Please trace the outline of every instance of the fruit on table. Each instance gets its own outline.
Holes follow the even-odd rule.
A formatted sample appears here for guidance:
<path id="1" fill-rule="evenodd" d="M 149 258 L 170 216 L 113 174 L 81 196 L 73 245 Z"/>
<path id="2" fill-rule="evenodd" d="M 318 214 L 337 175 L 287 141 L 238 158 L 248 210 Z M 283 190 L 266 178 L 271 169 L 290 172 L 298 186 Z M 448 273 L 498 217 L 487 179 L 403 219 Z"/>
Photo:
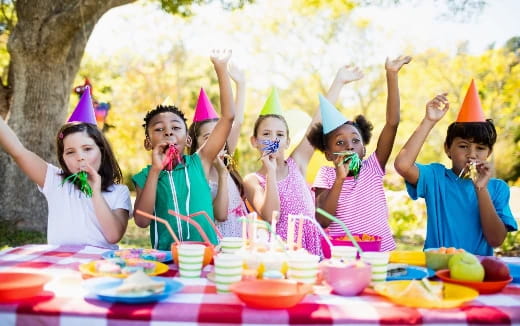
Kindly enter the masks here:
<path id="1" fill-rule="evenodd" d="M 483 267 L 485 272 L 485 276 L 484 281 L 501 281 L 506 280 L 510 278 L 510 274 L 508 266 L 502 261 L 498 258 L 493 256 L 489 256 L 482 259 L 481 263 Z"/>
<path id="2" fill-rule="evenodd" d="M 477 257 L 470 253 L 465 252 L 453 255 L 450 259 L 448 265 L 449 265 L 450 275 L 451 278 L 457 280 L 471 281 L 480 282 L 484 280 L 485 273 L 484 268 Z"/>

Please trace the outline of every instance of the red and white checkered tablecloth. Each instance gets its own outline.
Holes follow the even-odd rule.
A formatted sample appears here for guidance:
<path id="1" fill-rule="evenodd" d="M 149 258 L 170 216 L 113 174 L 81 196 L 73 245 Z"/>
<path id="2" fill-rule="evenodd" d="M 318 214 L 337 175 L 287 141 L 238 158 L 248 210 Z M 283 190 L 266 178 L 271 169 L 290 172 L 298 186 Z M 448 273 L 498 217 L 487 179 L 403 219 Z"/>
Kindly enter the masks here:
<path id="1" fill-rule="evenodd" d="M 78 266 L 82 263 L 101 258 L 104 249 L 89 247 L 74 247 L 43 245 L 28 245 L 0 252 L 0 272 L 22 272 L 43 273 L 51 276 L 53 280 L 46 285 L 44 293 L 29 300 L 0 303 L 0 326 L 17 325 L 86 325 L 90 326 L 105 325 L 111 326 L 122 325 L 208 325 L 212 324 L 231 325 L 299 325 L 310 324 L 329 325 L 352 324 L 456 324 L 460 325 L 483 324 L 491 324 L 520 325 L 520 284 L 511 284 L 498 294 L 490 295 L 481 295 L 475 300 L 456 309 L 417 309 L 394 305 L 385 299 L 367 290 L 360 296 L 346 297 L 329 294 L 309 295 L 300 303 L 291 309 L 275 310 L 263 310 L 246 307 L 234 294 L 217 294 L 214 284 L 203 278 L 193 280 L 179 279 L 185 286 L 183 290 L 158 303 L 136 304 L 109 303 L 88 296 L 82 285 L 82 281 Z M 170 265 L 170 271 L 165 274 L 174 277 L 177 273 L 175 265 Z"/>

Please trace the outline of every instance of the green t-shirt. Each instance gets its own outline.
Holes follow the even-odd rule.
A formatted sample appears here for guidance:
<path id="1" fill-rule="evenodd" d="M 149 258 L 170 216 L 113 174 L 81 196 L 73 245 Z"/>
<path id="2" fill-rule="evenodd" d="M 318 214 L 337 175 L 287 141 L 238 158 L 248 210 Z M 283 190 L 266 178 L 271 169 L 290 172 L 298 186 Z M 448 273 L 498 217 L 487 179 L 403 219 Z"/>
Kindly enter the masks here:
<path id="1" fill-rule="evenodd" d="M 171 172 L 171 174 L 175 188 L 180 214 L 187 215 L 202 211 L 205 211 L 214 222 L 211 192 L 203 168 L 199 155 L 196 153 L 192 155 L 183 155 L 185 164 L 178 164 Z M 169 172 L 162 170 L 158 180 L 155 207 L 155 215 L 167 220 L 178 238 L 182 241 L 204 241 L 195 227 L 181 220 L 182 240 L 178 228 L 178 219 L 168 214 L 169 209 L 175 211 L 173 192 L 170 183 Z M 156 243 L 156 226 L 157 228 L 158 242 L 157 249 L 162 250 L 170 250 L 173 240 L 167 228 L 161 223 L 152 221 L 150 225 L 150 234 L 152 246 Z M 211 242 L 216 245 L 218 241 L 215 231 L 204 216 L 200 215 L 193 218 L 202 228 Z M 143 190 L 151 166 L 149 165 L 132 178 L 135 185 Z M 189 181 L 190 196 L 189 203 L 189 212 L 187 212 L 188 185 L 187 178 Z M 188 176 L 186 179 L 186 172 Z"/>

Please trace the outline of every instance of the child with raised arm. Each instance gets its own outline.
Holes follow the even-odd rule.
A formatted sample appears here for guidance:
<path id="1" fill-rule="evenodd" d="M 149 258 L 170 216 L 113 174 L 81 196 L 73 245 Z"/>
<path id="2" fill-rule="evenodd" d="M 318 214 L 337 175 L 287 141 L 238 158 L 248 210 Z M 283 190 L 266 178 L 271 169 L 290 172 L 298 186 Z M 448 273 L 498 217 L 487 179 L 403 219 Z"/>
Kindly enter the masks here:
<path id="1" fill-rule="evenodd" d="M 386 121 L 378 140 L 376 150 L 364 160 L 366 153 L 366 144 L 370 142 L 372 126 L 363 115 L 359 115 L 352 121 L 347 121 L 332 105 L 323 99 L 320 106 L 323 124 L 316 124 L 308 135 L 308 139 L 313 146 L 324 153 L 327 160 L 334 162 L 335 167 L 324 166 L 320 168 L 314 182 L 314 186 L 316 193 L 317 206 L 332 214 L 345 223 L 352 233 L 363 233 L 382 237 L 381 251 L 389 251 L 395 249 L 395 243 L 388 222 L 388 210 L 383 187 L 383 178 L 385 174 L 385 167 L 392 150 L 400 118 L 400 105 L 398 83 L 398 73 L 402 66 L 410 62 L 411 57 L 406 56 L 391 60 L 387 59 L 385 65 L 388 91 L 386 113 Z M 339 224 L 317 214 L 316 218 L 323 227 L 328 227 L 331 235 L 344 234 L 343 230 Z M 359 172 L 351 163 L 359 162 Z"/>
<path id="2" fill-rule="evenodd" d="M 439 163 L 433 163 L 425 165 L 415 162 L 423 144 L 434 125 L 445 115 L 450 106 L 445 93 L 436 96 L 426 104 L 426 113 L 421 123 L 401 150 L 395 160 L 395 167 L 398 173 L 404 177 L 408 193 L 414 200 L 420 197 L 425 198 L 427 210 L 427 230 L 424 248 L 457 247 L 478 255 L 493 255 L 493 248 L 502 244 L 508 232 L 517 230 L 517 225 L 509 206 L 510 191 L 508 185 L 502 180 L 491 178 L 492 166 L 487 160 L 492 152 L 497 136 L 492 120 L 484 118 L 477 91 L 472 81 L 456 121 L 448 127 L 444 150 L 452 165 L 450 169 Z"/>
<path id="3" fill-rule="evenodd" d="M 245 72 L 234 65 L 229 64 L 229 74 L 236 85 L 235 107 L 236 113 L 232 128 L 227 140 L 226 144 L 214 161 L 209 173 L 208 181 L 211 189 L 216 226 L 224 237 L 242 237 L 242 224 L 238 219 L 248 214 L 243 198 L 244 194 L 242 180 L 236 168 L 235 163 L 232 157 L 240 134 L 240 129 L 243 121 L 245 97 Z M 189 151 L 192 155 L 207 142 L 219 118 L 209 100 L 201 88 L 193 122 L 189 129 L 189 135 L 192 141 Z"/>
<path id="4" fill-rule="evenodd" d="M 125 233 L 131 209 L 130 193 L 126 186 L 119 184 L 122 180 L 122 174 L 109 143 L 96 125 L 90 93 L 88 87 L 68 122 L 61 127 L 57 135 L 57 155 L 60 166 L 59 168 L 45 161 L 41 157 L 24 147 L 15 134 L 4 121 L 0 118 L 0 145 L 15 161 L 21 170 L 36 184 L 47 200 L 48 208 L 47 242 L 53 245 L 87 245 L 111 249 L 118 249 L 117 243 Z"/>
<path id="5" fill-rule="evenodd" d="M 247 175 L 244 179 L 246 197 L 263 219 L 270 222 L 274 211 L 279 211 L 279 218 L 276 225 L 276 231 L 283 239 L 287 239 L 288 221 L 288 214 L 298 215 L 302 214 L 313 219 L 315 215 L 315 203 L 313 194 L 304 177 L 314 150 L 308 140 L 304 137 L 286 160 L 284 153 L 289 146 L 290 140 L 288 126 L 279 106 L 275 91 L 273 92 L 267 103 L 275 103 L 274 110 L 268 111 L 270 107 L 266 105 L 254 125 L 254 132 L 250 142 L 258 150 L 261 157 L 262 166 L 259 171 Z M 344 66 L 338 72 L 326 96 L 332 101 L 336 100 L 342 87 L 348 83 L 360 79 L 363 75 L 357 67 Z M 313 254 L 321 255 L 320 231 L 311 223 L 305 220 L 303 231 L 302 247 Z M 313 118 L 311 125 L 319 120 L 319 112 Z"/>
<path id="6" fill-rule="evenodd" d="M 181 219 L 168 214 L 168 210 L 172 210 L 179 214 L 187 216 L 201 211 L 207 213 L 210 219 L 214 219 L 210 189 L 207 180 L 213 162 L 223 147 L 231 129 L 234 117 L 234 108 L 232 92 L 227 69 L 228 61 L 231 55 L 229 50 L 212 52 L 211 59 L 218 77 L 220 93 L 221 117 L 216 124 L 211 134 L 212 141 L 208 142 L 192 155 L 182 155 L 186 146 L 190 145 L 192 141 L 188 134 L 184 113 L 174 106 L 160 106 L 146 114 L 144 127 L 145 131 L 145 148 L 152 151 L 152 164 L 133 177 L 137 192 L 135 206 L 136 213 L 134 218 L 137 225 L 144 228 L 151 224 L 150 231 L 151 241 L 154 248 L 162 250 L 170 250 L 173 239 L 165 226 L 139 215 L 137 209 L 160 217 L 169 221 L 172 228 L 181 241 L 202 241 L 202 237 L 194 227 Z M 192 217 L 203 229 L 212 243 L 217 245 L 218 241 L 215 231 L 207 220 L 202 216 Z"/>

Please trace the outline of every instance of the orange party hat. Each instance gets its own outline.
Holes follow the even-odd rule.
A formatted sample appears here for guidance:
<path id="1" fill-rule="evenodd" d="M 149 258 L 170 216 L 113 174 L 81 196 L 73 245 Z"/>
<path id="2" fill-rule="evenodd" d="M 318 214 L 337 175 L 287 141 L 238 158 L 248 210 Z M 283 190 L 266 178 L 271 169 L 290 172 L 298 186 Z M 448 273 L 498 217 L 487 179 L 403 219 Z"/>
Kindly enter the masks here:
<path id="1" fill-rule="evenodd" d="M 472 79 L 463 102 L 456 120 L 456 122 L 486 122 L 483 111 L 476 87 L 473 79 Z"/>

